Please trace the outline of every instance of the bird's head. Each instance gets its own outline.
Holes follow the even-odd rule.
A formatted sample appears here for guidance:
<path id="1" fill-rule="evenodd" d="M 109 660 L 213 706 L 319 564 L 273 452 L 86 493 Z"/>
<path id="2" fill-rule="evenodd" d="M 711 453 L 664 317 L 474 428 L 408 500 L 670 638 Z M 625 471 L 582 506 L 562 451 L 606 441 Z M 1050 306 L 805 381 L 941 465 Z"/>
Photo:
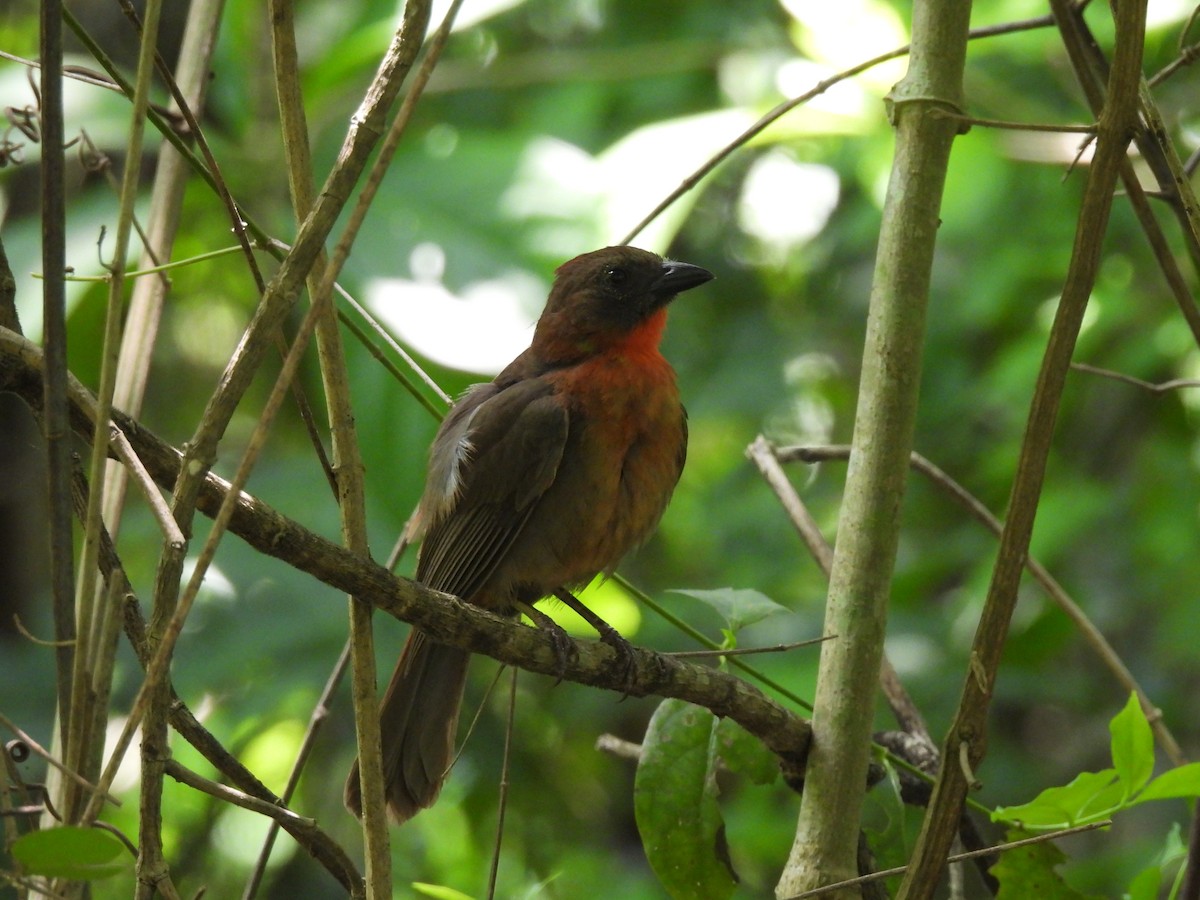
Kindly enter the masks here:
<path id="1" fill-rule="evenodd" d="M 614 246 L 580 255 L 560 266 L 545 309 L 537 325 L 533 342 L 533 350 L 547 363 L 567 363 L 616 348 L 633 345 L 656 350 L 665 323 L 666 307 L 679 293 L 701 285 L 715 277 L 708 270 L 691 264 L 666 260 L 654 253 L 629 246 Z"/>

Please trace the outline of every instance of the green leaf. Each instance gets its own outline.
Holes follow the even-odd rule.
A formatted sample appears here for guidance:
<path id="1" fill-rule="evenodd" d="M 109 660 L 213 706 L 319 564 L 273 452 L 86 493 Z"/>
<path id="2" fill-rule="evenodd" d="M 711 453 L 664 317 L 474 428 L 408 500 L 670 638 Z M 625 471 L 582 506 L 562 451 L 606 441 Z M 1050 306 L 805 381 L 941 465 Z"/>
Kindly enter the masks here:
<path id="1" fill-rule="evenodd" d="M 1022 805 L 998 808 L 991 813 L 993 821 L 1005 821 L 1017 824 L 1027 830 L 1050 830 L 1068 827 L 1106 818 L 1122 805 L 1124 786 L 1118 779 L 1116 769 L 1106 769 L 1099 772 L 1082 772 L 1069 785 L 1046 788 L 1034 800 Z"/>
<path id="2" fill-rule="evenodd" d="M 997 900 L 1027 900 L 1032 897 L 1041 900 L 1090 900 L 1089 895 L 1083 894 L 1066 884 L 1055 868 L 1067 859 L 1062 851 L 1049 840 L 1005 851 L 990 870 L 1000 883 Z M 1011 829 L 1006 836 L 1006 840 L 1013 841 L 1028 837 L 1028 833 L 1018 829 Z"/>
<path id="3" fill-rule="evenodd" d="M 1158 897 L 1162 876 L 1162 870 L 1156 863 L 1140 871 L 1130 883 L 1125 895 L 1130 900 L 1154 900 Z"/>
<path id="4" fill-rule="evenodd" d="M 1123 710 L 1110 721 L 1112 763 L 1124 788 L 1126 798 L 1131 797 L 1144 787 L 1152 775 L 1154 764 L 1154 753 L 1152 732 L 1136 695 L 1132 693 Z"/>
<path id="5" fill-rule="evenodd" d="M 471 896 L 448 886 L 419 882 L 415 882 L 411 885 L 418 894 L 434 898 L 438 900 L 472 900 Z"/>
<path id="6" fill-rule="evenodd" d="M 692 597 L 710 606 L 724 619 L 730 631 L 736 632 L 770 616 L 789 611 L 757 590 L 749 589 L 722 588 L 713 590 L 687 589 L 677 589 L 672 592 Z"/>
<path id="7" fill-rule="evenodd" d="M 1159 895 L 1164 871 L 1175 866 L 1185 858 L 1187 850 L 1182 841 L 1180 825 L 1177 821 L 1171 827 L 1154 863 L 1140 871 L 1131 882 L 1126 894 L 1129 900 L 1155 900 Z"/>
<path id="8" fill-rule="evenodd" d="M 737 881 L 728 858 L 723 823 L 717 803 L 716 767 L 717 721 L 709 711 L 678 700 L 666 700 L 657 707 L 649 725 L 635 779 L 634 796 L 636 820 L 648 861 L 665 889 L 673 898 L 723 898 L 731 895 Z"/>
<path id="9" fill-rule="evenodd" d="M 110 876 L 128 869 L 132 866 L 132 858 L 123 858 L 125 847 L 117 838 L 103 829 L 74 826 L 64 826 L 26 833 L 11 844 L 11 857 L 20 864 L 26 874 L 74 880 L 94 880 Z"/>
<path id="10" fill-rule="evenodd" d="M 1183 765 L 1165 772 L 1151 781 L 1137 797 L 1135 802 L 1139 803 L 1151 800 L 1200 796 L 1200 762 Z"/>
<path id="11" fill-rule="evenodd" d="M 718 722 L 716 732 L 718 753 L 730 770 L 746 776 L 755 784 L 764 785 L 774 783 L 780 776 L 778 760 L 760 741 L 731 719 L 725 718 Z"/>

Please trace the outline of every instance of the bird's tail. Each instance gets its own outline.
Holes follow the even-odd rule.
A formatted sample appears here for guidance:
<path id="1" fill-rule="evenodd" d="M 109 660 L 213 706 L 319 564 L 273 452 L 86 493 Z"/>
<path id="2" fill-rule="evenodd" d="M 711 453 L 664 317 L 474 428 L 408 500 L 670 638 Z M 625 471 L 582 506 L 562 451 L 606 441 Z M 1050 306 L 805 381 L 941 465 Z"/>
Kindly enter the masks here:
<path id="1" fill-rule="evenodd" d="M 423 632 L 414 629 L 411 633 L 381 703 L 381 739 L 385 788 L 389 814 L 398 825 L 434 803 L 443 784 L 453 757 L 457 723 L 464 690 L 469 652 L 431 642 Z M 346 783 L 344 798 L 347 808 L 361 818 L 362 803 L 358 761 L 356 759 Z"/>

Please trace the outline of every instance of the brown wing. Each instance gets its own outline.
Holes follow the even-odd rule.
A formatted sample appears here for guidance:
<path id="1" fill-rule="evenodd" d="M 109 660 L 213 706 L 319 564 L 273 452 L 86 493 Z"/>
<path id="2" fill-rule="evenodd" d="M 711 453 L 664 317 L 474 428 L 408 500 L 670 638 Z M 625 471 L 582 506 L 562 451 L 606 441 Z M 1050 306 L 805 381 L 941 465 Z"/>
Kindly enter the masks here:
<path id="1" fill-rule="evenodd" d="M 568 434 L 568 413 L 551 384 L 541 378 L 530 378 L 502 388 L 492 384 L 480 386 L 461 400 L 439 432 L 431 453 L 430 478 L 422 504 L 422 517 L 427 530 L 419 556 L 416 578 L 429 586 L 470 600 L 483 586 L 521 532 L 535 504 L 555 480 Z"/>

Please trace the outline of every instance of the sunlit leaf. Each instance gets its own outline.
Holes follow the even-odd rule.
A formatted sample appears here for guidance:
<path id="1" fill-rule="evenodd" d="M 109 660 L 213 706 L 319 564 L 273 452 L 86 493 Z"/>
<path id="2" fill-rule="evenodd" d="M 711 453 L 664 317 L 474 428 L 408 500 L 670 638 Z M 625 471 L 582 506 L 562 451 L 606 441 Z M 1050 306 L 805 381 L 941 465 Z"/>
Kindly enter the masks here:
<path id="1" fill-rule="evenodd" d="M 1062 828 L 1106 818 L 1121 801 L 1123 788 L 1114 769 L 1106 769 L 1099 772 L 1082 772 L 1069 785 L 1046 788 L 1032 801 L 1021 805 L 997 808 L 992 813 L 992 821 L 1005 821 L 1017 824 L 1028 830 L 1048 830 Z"/>
<path id="2" fill-rule="evenodd" d="M 439 900 L 473 900 L 470 895 L 446 886 L 419 882 L 415 882 L 411 885 L 416 893 Z"/>
<path id="3" fill-rule="evenodd" d="M 134 861 L 126 855 L 125 846 L 115 837 L 103 829 L 74 826 L 64 826 L 26 833 L 14 841 L 10 848 L 13 859 L 19 863 L 26 874 L 74 880 L 93 880 L 108 877 L 130 868 Z"/>
<path id="4" fill-rule="evenodd" d="M 1151 781 L 1136 798 L 1137 802 L 1172 798 L 1200 796 L 1200 762 L 1183 765 L 1167 771 Z"/>
<path id="5" fill-rule="evenodd" d="M 1111 749 L 1114 768 L 1124 787 L 1127 797 L 1131 796 L 1143 787 L 1150 778 L 1154 765 L 1153 734 L 1136 695 L 1132 693 L 1123 710 L 1110 721 Z"/>

